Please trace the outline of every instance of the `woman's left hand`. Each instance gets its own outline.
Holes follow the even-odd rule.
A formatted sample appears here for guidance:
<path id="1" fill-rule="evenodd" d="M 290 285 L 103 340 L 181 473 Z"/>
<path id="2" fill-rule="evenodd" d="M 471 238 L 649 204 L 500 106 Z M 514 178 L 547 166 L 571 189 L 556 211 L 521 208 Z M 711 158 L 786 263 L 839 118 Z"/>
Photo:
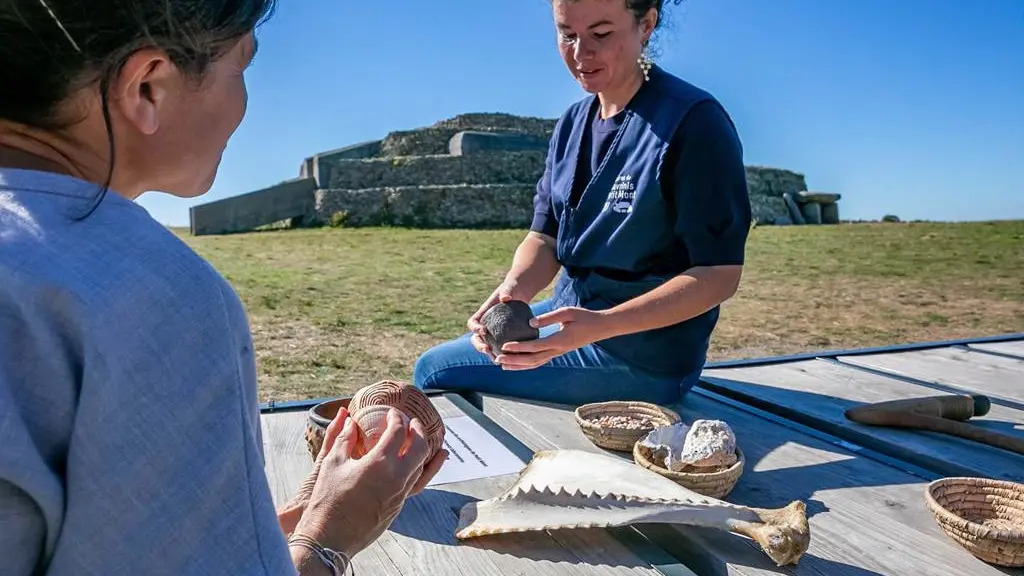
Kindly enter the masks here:
<path id="1" fill-rule="evenodd" d="M 564 307 L 536 317 L 532 324 L 538 328 L 560 323 L 560 330 L 546 337 L 528 341 L 506 343 L 495 360 L 505 370 L 525 370 L 539 367 L 556 357 L 607 337 L 608 317 L 601 313 L 578 307 Z"/>

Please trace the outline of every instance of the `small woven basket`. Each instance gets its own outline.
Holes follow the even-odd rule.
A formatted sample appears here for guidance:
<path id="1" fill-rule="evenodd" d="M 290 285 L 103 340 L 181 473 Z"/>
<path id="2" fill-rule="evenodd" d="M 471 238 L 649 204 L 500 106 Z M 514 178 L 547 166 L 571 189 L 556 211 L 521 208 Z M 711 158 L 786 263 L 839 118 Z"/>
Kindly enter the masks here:
<path id="1" fill-rule="evenodd" d="M 670 470 L 654 462 L 651 449 L 636 442 L 633 449 L 634 462 L 638 465 L 668 478 L 680 485 L 700 494 L 717 499 L 724 499 L 732 490 L 744 472 L 745 458 L 741 449 L 737 446 L 736 450 L 737 460 L 734 464 L 723 470 L 711 472 L 678 472 Z"/>
<path id="2" fill-rule="evenodd" d="M 307 420 L 307 426 L 304 434 L 308 450 L 313 460 L 317 457 L 321 448 L 328 426 L 342 407 L 347 407 L 352 398 L 346 397 L 329 400 L 319 403 L 309 410 Z"/>
<path id="3" fill-rule="evenodd" d="M 616 451 L 628 452 L 632 451 L 634 444 L 657 427 L 669 426 L 682 420 L 676 412 L 652 403 L 628 401 L 608 401 L 581 405 L 575 411 L 575 419 L 585 436 L 597 446 Z M 619 416 L 649 419 L 652 425 L 635 428 L 603 426 L 591 421 L 604 416 Z"/>
<path id="4" fill-rule="evenodd" d="M 942 530 L 951 538 L 976 557 L 988 563 L 1006 567 L 1024 567 L 1024 484 L 982 478 L 952 477 L 933 481 L 928 485 L 925 495 L 927 505 Z"/>

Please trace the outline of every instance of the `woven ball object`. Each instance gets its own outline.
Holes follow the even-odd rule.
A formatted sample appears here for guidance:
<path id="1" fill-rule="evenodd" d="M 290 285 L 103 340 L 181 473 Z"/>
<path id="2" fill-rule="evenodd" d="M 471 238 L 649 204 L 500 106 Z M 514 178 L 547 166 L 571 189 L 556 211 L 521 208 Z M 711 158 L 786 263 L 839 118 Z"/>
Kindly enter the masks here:
<path id="1" fill-rule="evenodd" d="M 928 508 L 943 531 L 951 538 L 976 557 L 986 562 L 1005 567 L 1024 567 L 1024 484 L 982 478 L 950 477 L 933 481 L 927 487 L 925 497 Z"/>
<path id="2" fill-rule="evenodd" d="M 575 419 L 585 436 L 597 446 L 611 450 L 626 452 L 632 452 L 634 444 L 658 427 L 669 426 L 681 420 L 678 414 L 671 410 L 652 403 L 629 401 L 608 401 L 581 405 L 575 411 Z M 610 421 L 626 419 L 637 420 L 647 420 L 647 424 L 634 427 L 611 425 L 602 425 L 596 422 L 603 417 Z"/>
<path id="3" fill-rule="evenodd" d="M 361 442 L 371 436 L 370 447 L 383 430 L 383 419 L 387 411 L 381 407 L 397 408 L 407 419 L 418 418 L 423 425 L 429 450 L 428 460 L 443 446 L 445 429 L 442 418 L 427 395 L 411 384 L 388 380 L 383 380 L 359 389 L 351 398 L 335 399 L 321 403 L 311 409 L 308 418 L 306 434 L 307 445 L 312 458 L 316 458 L 321 448 L 327 427 L 341 408 L 345 407 L 361 430 Z"/>
<path id="4" fill-rule="evenodd" d="M 737 461 L 727 468 L 708 472 L 679 472 L 667 469 L 653 461 L 651 449 L 636 442 L 633 449 L 634 462 L 641 467 L 655 472 L 669 479 L 686 488 L 703 495 L 718 499 L 724 499 L 732 490 L 744 472 L 745 458 L 741 449 L 737 446 L 736 451 Z"/>

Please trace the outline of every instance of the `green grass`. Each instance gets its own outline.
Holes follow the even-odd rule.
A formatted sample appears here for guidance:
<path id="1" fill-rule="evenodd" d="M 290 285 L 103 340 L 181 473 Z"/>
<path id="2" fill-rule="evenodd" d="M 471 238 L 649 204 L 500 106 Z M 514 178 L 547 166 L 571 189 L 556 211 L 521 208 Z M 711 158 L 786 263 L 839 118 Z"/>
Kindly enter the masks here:
<path id="1" fill-rule="evenodd" d="M 462 333 L 466 319 L 502 278 L 523 231 L 490 231 L 326 228 L 198 237 L 175 231 L 228 278 L 248 307 L 258 356 L 261 400 L 285 400 L 341 394 L 382 378 L 409 379 L 416 356 L 430 346 Z M 711 361 L 827 349 L 870 346 L 1024 331 L 1024 220 L 987 223 L 850 224 L 821 227 L 759 227 L 752 230 L 741 291 L 723 307 L 722 319 L 714 336 Z"/>

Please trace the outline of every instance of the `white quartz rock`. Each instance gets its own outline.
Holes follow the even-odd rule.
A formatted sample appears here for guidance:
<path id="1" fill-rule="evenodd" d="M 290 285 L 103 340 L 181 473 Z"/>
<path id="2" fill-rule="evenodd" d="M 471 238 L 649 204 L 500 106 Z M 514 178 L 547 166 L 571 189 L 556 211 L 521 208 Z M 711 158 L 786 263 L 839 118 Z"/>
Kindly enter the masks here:
<path id="1" fill-rule="evenodd" d="M 678 470 L 684 467 L 715 467 L 730 466 L 736 462 L 736 438 L 734 433 L 726 422 L 719 420 L 708 420 L 703 419 L 695 421 L 691 424 L 687 433 L 678 463 L 672 462 L 672 469 Z"/>

